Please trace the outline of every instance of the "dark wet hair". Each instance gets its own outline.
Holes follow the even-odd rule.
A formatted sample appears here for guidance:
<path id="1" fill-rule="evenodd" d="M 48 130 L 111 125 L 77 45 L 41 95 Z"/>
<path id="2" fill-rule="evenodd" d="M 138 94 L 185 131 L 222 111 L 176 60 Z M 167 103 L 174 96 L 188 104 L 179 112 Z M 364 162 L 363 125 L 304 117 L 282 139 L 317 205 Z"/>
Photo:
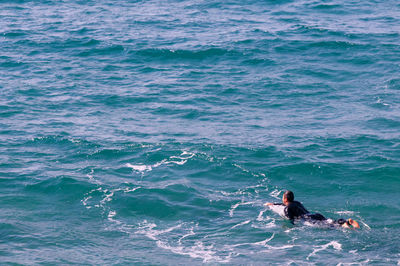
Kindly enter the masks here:
<path id="1" fill-rule="evenodd" d="M 292 191 L 288 190 L 284 193 L 284 196 L 287 200 L 289 202 L 293 202 L 294 200 L 294 195 Z"/>
<path id="2" fill-rule="evenodd" d="M 341 218 L 337 220 L 337 223 L 340 225 L 342 225 L 347 222 L 345 219 Z"/>

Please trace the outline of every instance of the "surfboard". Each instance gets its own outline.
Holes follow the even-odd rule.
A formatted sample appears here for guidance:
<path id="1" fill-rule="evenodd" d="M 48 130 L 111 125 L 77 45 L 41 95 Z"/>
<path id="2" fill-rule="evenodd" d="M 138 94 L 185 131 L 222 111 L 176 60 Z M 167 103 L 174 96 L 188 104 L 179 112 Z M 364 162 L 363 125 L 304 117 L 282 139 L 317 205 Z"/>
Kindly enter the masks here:
<path id="1" fill-rule="evenodd" d="M 268 206 L 270 210 L 271 210 L 275 213 L 276 213 L 281 216 L 281 217 L 286 218 L 284 211 L 285 207 L 284 205 L 272 205 Z"/>

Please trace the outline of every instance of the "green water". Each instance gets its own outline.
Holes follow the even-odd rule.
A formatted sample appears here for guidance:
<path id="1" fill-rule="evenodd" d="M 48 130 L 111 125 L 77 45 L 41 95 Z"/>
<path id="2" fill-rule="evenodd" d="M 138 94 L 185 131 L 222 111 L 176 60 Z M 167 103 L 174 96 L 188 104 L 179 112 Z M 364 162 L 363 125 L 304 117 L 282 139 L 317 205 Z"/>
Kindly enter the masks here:
<path id="1" fill-rule="evenodd" d="M 113 265 L 150 265 L 229 264 L 238 265 L 301 264 L 336 265 L 341 263 L 391 265 L 400 263 L 399 136 L 400 123 L 399 30 L 400 5 L 395 1 L 241 1 L 214 2 L 208 1 L 102 1 L 1 1 L 0 9 L 0 263 L 8 265 L 52 265 L 56 264 Z M 286 188 L 294 191 L 296 198 L 310 210 L 331 218 L 353 218 L 360 222 L 362 228 L 356 231 L 326 228 L 298 223 L 293 225 L 262 205 L 266 202 L 279 200 Z"/>

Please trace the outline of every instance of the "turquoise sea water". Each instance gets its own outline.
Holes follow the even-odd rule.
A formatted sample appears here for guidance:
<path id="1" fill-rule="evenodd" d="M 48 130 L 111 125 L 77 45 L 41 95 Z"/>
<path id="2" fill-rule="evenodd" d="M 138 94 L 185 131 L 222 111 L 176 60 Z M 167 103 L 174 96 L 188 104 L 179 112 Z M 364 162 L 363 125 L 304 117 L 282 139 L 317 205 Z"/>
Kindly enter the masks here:
<path id="1" fill-rule="evenodd" d="M 0 264 L 159 265 L 218 264 L 251 265 L 286 264 L 400 264 L 400 5 L 398 1 L 284 1 L 127 1 L 51 1 L 21 1 L 0 1 Z M 298 224 L 294 226 L 263 206 L 266 201 L 278 201 L 285 189 L 293 190 L 296 197 L 310 210 L 332 218 L 355 218 L 363 227 L 358 231 L 329 229 Z"/>

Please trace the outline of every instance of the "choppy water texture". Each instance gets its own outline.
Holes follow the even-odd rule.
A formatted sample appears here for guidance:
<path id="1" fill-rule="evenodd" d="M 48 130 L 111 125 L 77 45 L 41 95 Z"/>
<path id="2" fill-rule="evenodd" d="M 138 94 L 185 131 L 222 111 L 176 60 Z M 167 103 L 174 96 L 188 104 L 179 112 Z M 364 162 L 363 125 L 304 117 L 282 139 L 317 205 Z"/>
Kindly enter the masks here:
<path id="1" fill-rule="evenodd" d="M 400 258 L 400 165 L 400 6 L 398 1 L 131 1 L 26 1 L 0 1 L 0 264 L 149 264 L 153 265 L 222 264 L 323 264 L 354 263 L 400 264 Z M 307 208 L 333 218 L 354 218 L 363 224 L 359 232 L 313 227 L 300 224 L 293 226 L 277 214 L 263 207 L 265 201 L 278 201 L 284 189 L 291 189 Z"/>

